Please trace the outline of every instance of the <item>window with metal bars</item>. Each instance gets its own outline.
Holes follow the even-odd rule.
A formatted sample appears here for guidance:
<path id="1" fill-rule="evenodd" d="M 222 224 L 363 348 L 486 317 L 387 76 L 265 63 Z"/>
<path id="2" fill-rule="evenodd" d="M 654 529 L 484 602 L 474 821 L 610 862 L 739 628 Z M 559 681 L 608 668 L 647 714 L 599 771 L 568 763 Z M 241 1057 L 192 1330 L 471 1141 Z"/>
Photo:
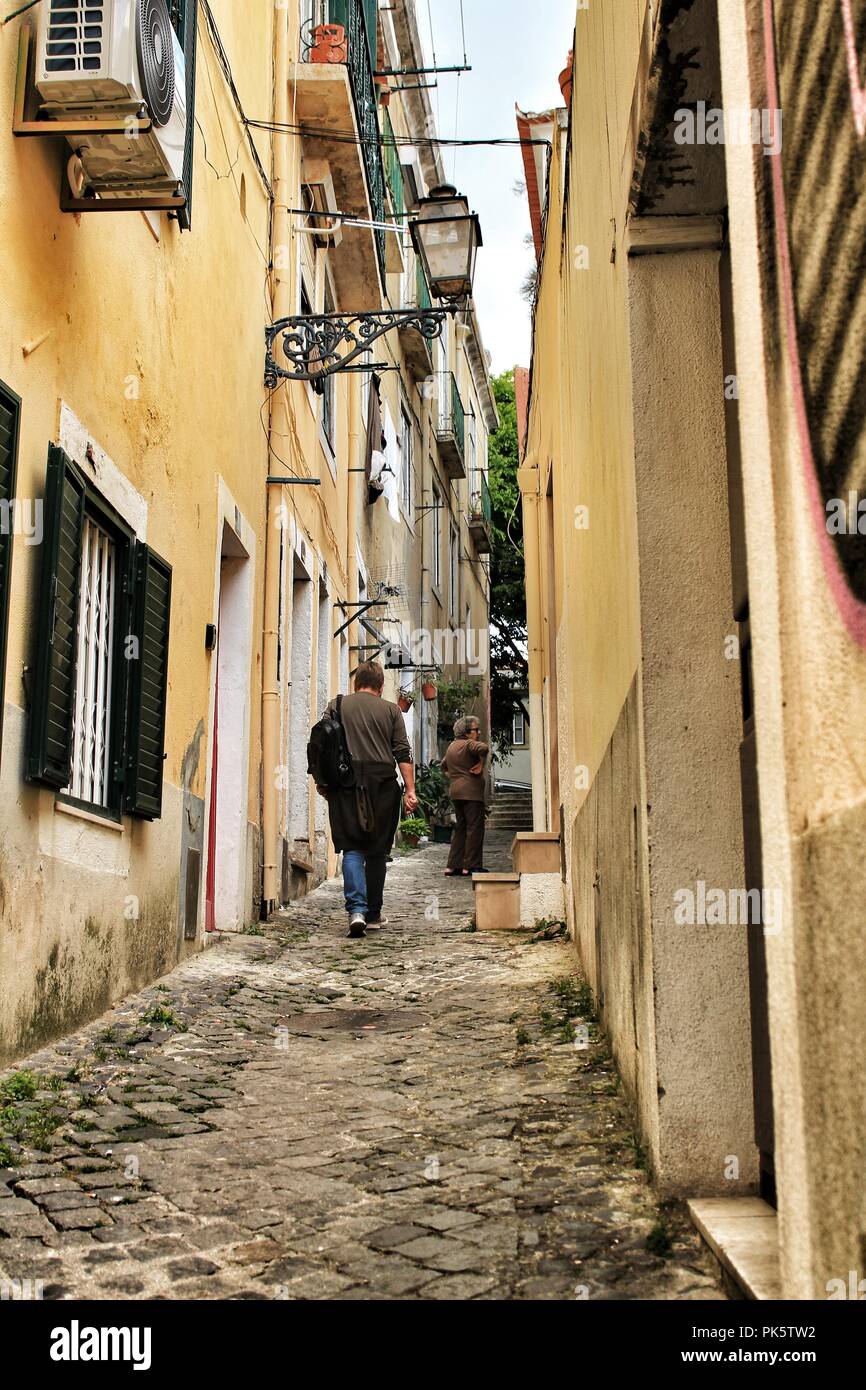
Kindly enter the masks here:
<path id="1" fill-rule="evenodd" d="M 114 635 L 116 623 L 117 573 L 117 543 L 91 516 L 85 515 L 82 534 L 78 600 L 77 675 L 72 712 L 72 740 L 71 777 L 67 791 L 76 800 L 106 809 L 111 809 L 112 798 L 111 751 L 112 725 L 112 690 L 114 679 Z"/>
<path id="2" fill-rule="evenodd" d="M 61 448 L 51 445 L 45 491 L 41 581 L 32 672 L 27 779 L 53 787 L 63 799 L 117 819 L 122 812 L 153 820 L 161 815 L 172 569 L 153 550 L 139 541 Z"/>

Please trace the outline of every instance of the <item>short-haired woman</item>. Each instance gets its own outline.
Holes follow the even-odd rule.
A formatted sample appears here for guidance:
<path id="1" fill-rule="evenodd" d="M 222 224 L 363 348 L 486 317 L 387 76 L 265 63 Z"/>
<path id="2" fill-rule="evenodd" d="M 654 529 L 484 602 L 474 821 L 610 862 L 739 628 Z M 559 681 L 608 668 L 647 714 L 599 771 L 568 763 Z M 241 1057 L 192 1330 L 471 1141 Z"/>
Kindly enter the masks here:
<path id="1" fill-rule="evenodd" d="M 451 799 L 454 805 L 456 821 L 446 873 L 447 876 L 462 876 L 476 872 L 483 872 L 483 851 L 485 827 L 485 761 L 490 751 L 489 746 L 480 741 L 480 724 L 478 718 L 468 717 L 457 721 L 454 726 L 454 738 L 445 755 L 442 766 L 449 779 Z"/>

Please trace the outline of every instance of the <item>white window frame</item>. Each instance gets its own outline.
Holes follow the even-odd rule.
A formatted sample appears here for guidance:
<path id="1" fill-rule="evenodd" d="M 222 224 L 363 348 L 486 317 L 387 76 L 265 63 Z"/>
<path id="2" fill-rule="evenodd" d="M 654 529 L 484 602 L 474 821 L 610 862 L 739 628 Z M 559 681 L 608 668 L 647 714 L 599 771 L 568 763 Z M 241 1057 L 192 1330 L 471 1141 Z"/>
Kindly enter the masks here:
<path id="1" fill-rule="evenodd" d="M 405 403 L 401 402 L 400 411 L 401 432 L 400 437 L 400 476 L 399 499 L 401 508 L 408 523 L 412 526 L 413 489 L 414 425 L 411 412 Z"/>
<path id="2" fill-rule="evenodd" d="M 512 746 L 516 748 L 523 748 L 526 744 L 525 731 L 526 717 L 524 712 L 515 712 L 513 716 L 512 731 Z"/>
<path id="3" fill-rule="evenodd" d="M 449 543 L 449 611 L 452 618 L 457 620 L 459 616 L 459 603 L 460 539 L 459 529 L 452 520 L 450 524 Z"/>
<path id="4" fill-rule="evenodd" d="M 80 802 L 106 810 L 110 808 L 112 736 L 112 692 L 115 679 L 114 664 L 115 625 L 117 618 L 117 599 L 118 551 L 116 539 L 87 512 L 83 528 L 79 577 L 79 604 L 76 687 L 73 700 L 71 776 L 65 793 Z"/>
<path id="5" fill-rule="evenodd" d="M 432 512 L 433 520 L 431 581 L 434 589 L 441 594 L 442 574 L 442 532 L 443 498 L 435 482 L 433 488 L 433 503 Z"/>

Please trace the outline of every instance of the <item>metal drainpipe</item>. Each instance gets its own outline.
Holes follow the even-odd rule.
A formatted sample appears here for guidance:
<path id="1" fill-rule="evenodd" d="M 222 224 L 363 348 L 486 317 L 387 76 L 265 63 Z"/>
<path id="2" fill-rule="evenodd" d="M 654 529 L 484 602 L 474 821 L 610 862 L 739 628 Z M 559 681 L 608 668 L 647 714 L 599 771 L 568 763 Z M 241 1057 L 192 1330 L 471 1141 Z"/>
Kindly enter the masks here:
<path id="1" fill-rule="evenodd" d="M 427 506 L 428 491 L 424 486 L 425 476 L 429 478 L 429 496 L 431 505 L 433 500 L 433 477 L 430 465 L 431 420 L 432 408 L 430 402 L 433 397 L 425 398 L 422 390 L 422 404 L 427 407 L 422 412 L 423 419 L 420 503 L 422 509 Z M 431 602 L 430 594 L 431 574 L 426 562 L 425 537 L 426 512 L 422 510 L 420 516 L 421 592 L 420 627 L 423 633 L 428 633 Z M 438 756 L 438 747 L 430 748 L 429 723 L 426 708 L 419 712 L 420 736 L 423 754 L 428 763 Z M 418 643 L 412 642 L 413 654 Z M 427 638 L 423 636 L 422 641 L 426 643 Z M 429 640 L 432 646 L 432 633 Z M 412 655 L 413 664 L 416 658 Z"/>
<path id="2" fill-rule="evenodd" d="M 357 550 L 357 538 L 360 529 L 359 498 L 363 475 L 351 470 L 348 475 L 347 511 L 346 570 L 348 578 L 348 589 L 347 598 L 351 613 L 357 611 L 359 596 L 359 584 Z M 361 374 L 350 372 L 349 429 L 349 469 L 354 470 L 364 466 L 366 459 L 362 457 L 360 424 L 361 406 Z M 359 644 L 359 625 L 354 621 L 347 630 L 347 638 L 349 645 L 349 671 L 352 669 L 353 654 L 351 648 Z M 355 652 L 355 659 L 361 654 Z"/>
<path id="3" fill-rule="evenodd" d="M 286 490 L 278 485 L 269 485 L 268 490 L 265 547 L 265 580 L 262 673 L 262 758 L 263 916 L 273 911 L 279 901 L 279 880 L 277 858 L 278 820 L 277 770 L 279 763 L 279 689 L 277 675 L 278 662 L 281 508 Z M 289 6 L 278 6 L 274 8 L 275 22 L 274 54 L 275 78 L 272 185 L 274 196 L 271 222 L 272 310 L 274 319 L 291 314 L 290 257 L 276 258 L 276 247 L 289 247 L 291 240 L 291 220 L 287 209 L 294 205 L 288 186 L 290 159 L 288 134 L 284 133 L 289 123 L 288 73 L 289 67 Z M 281 392 L 274 392 L 270 400 L 268 473 L 273 468 L 270 441 L 275 427 L 275 416 Z M 277 260 L 286 262 L 286 269 L 277 268 Z"/>
<path id="4" fill-rule="evenodd" d="M 539 489 L 540 475 L 536 461 L 531 456 L 517 472 L 523 506 L 528 642 L 530 735 L 533 815 L 533 827 L 536 832 L 545 832 L 549 826 L 547 802 L 543 694 L 543 634 L 540 577 L 539 512 Z"/>

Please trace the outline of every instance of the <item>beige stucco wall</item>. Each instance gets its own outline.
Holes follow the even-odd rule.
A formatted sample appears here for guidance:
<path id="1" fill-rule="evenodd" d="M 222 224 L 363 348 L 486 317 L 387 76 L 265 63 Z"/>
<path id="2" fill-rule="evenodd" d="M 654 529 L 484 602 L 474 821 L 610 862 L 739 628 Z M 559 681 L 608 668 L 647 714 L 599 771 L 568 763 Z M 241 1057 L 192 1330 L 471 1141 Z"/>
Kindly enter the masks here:
<path id="1" fill-rule="evenodd" d="M 674 922 L 675 892 L 703 880 L 726 889 L 742 887 L 743 859 L 739 780 L 740 696 L 738 667 L 724 659 L 732 622 L 717 251 L 629 258 L 628 214 L 652 35 L 645 3 L 577 11 L 569 143 L 556 143 L 550 172 L 545 247 L 537 311 L 524 492 L 538 469 L 523 520 L 537 527 L 537 572 L 528 560 L 527 585 L 541 607 L 528 643 L 542 646 L 541 696 L 546 823 L 556 828 L 559 792 L 568 869 L 567 907 L 581 962 L 590 979 L 659 1184 L 665 1191 L 723 1193 L 747 1190 L 755 1180 L 745 933 L 742 928 L 682 927 Z"/>
<path id="2" fill-rule="evenodd" d="M 630 307 L 641 606 L 644 795 L 639 817 L 648 840 L 658 1112 L 658 1128 L 653 1156 L 657 1179 L 666 1190 L 725 1194 L 751 1188 L 757 1177 L 753 1126 L 747 928 L 738 924 L 679 923 L 675 915 L 679 889 L 697 893 L 697 881 L 728 894 L 743 887 L 745 881 L 740 776 L 741 700 L 739 662 L 725 651 L 733 626 L 719 290 L 719 251 L 710 249 L 631 257 Z"/>

